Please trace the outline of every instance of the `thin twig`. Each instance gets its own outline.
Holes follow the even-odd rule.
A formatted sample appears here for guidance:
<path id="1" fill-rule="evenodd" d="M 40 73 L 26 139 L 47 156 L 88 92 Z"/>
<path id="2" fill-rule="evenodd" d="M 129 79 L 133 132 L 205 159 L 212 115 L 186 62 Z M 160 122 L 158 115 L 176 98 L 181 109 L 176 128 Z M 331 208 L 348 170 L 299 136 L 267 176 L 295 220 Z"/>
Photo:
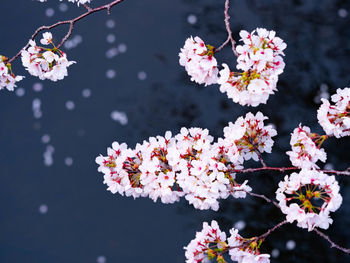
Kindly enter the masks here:
<path id="1" fill-rule="evenodd" d="M 276 202 L 269 198 L 264 195 L 253 193 L 248 191 L 244 191 L 249 195 L 252 196 L 257 197 L 266 201 L 267 202 L 272 204 L 276 207 L 280 209 L 280 207 L 277 202 Z"/>
<path id="2" fill-rule="evenodd" d="M 86 8 L 87 11 L 91 11 L 93 9 L 91 7 L 86 4 L 83 4 L 83 7 Z"/>
<path id="3" fill-rule="evenodd" d="M 325 234 L 316 228 L 313 231 L 317 233 L 320 236 L 329 242 L 331 246 L 331 248 L 335 248 L 344 252 L 345 253 L 350 254 L 350 250 L 349 248 L 345 248 L 333 242 L 330 238 L 330 237 Z"/>
<path id="4" fill-rule="evenodd" d="M 278 171 L 283 173 L 289 171 L 294 171 L 301 170 L 300 168 L 296 167 L 273 167 L 267 166 L 265 167 L 256 168 L 238 169 L 234 169 L 230 170 L 230 172 L 239 173 L 250 173 L 264 171 Z M 343 171 L 333 170 L 325 170 L 317 169 L 318 171 L 329 174 L 342 175 L 346 176 L 350 176 L 350 170 L 348 169 Z"/>
<path id="5" fill-rule="evenodd" d="M 33 34 L 30 39 L 34 40 L 37 35 L 42 31 L 45 30 L 49 30 L 56 27 L 61 26 L 59 25 L 69 24 L 69 28 L 67 33 L 63 38 L 61 42 L 57 47 L 59 49 L 70 36 L 71 35 L 74 28 L 74 24 L 89 15 L 103 10 L 106 10 L 108 14 L 109 14 L 112 7 L 124 1 L 125 0 L 115 0 L 107 4 L 91 9 L 93 8 L 83 6 L 88 10 L 84 13 L 77 17 L 70 20 L 60 21 L 56 23 L 49 26 L 42 26 L 37 29 Z M 29 46 L 28 42 L 17 54 L 8 61 L 8 63 L 11 63 L 21 55 L 22 50 L 24 50 Z"/>
<path id="6" fill-rule="evenodd" d="M 256 150 L 256 154 L 258 155 L 259 160 L 263 167 L 267 167 L 267 166 L 263 159 L 260 151 L 258 150 Z"/>
<path id="7" fill-rule="evenodd" d="M 224 19 L 226 30 L 228 34 L 228 36 L 226 40 L 219 48 L 215 49 L 215 52 L 219 52 L 220 51 L 230 42 L 231 42 L 232 50 L 235 55 L 236 56 L 238 57 L 239 55 L 235 48 L 236 42 L 232 36 L 232 32 L 230 27 L 229 18 L 230 20 L 229 11 L 230 0 L 226 0 L 225 3 L 225 9 L 224 11 L 225 19 Z"/>
<path id="8" fill-rule="evenodd" d="M 288 222 L 289 221 L 285 220 L 281 222 L 270 229 L 263 234 L 257 237 L 257 240 L 264 239 L 274 231 L 284 225 L 288 223 Z"/>

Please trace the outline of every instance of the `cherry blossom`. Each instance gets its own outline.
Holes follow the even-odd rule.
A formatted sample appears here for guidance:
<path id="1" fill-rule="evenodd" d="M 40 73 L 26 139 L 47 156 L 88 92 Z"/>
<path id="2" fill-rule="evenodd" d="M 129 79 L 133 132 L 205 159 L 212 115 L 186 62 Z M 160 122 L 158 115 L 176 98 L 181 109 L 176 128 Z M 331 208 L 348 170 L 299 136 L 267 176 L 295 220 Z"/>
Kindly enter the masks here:
<path id="1" fill-rule="evenodd" d="M 28 49 L 22 51 L 22 64 L 31 75 L 39 77 L 41 80 L 48 79 L 54 81 L 61 80 L 68 75 L 67 68 L 71 65 L 77 62 L 73 61 L 68 61 L 66 54 L 59 49 L 55 47 L 52 41 L 52 36 L 50 32 L 45 32 L 40 42 L 45 45 L 52 44 L 53 48 L 51 49 L 37 46 L 35 40 L 30 40 Z"/>
<path id="2" fill-rule="evenodd" d="M 318 110 L 317 115 L 318 120 L 320 124 L 328 136 L 329 135 L 333 135 L 338 138 L 350 135 L 350 88 L 346 88 L 342 89 L 338 89 L 336 94 L 332 95 L 331 100 L 336 105 L 331 105 L 327 99 L 321 99 L 322 104 Z"/>
<path id="3" fill-rule="evenodd" d="M 245 239 L 240 236 L 237 229 L 233 228 L 230 231 L 231 236 L 227 239 L 229 247 L 229 254 L 232 260 L 239 263 L 270 263 L 270 254 L 260 254 L 259 249 L 260 245 L 259 240 L 255 240 L 252 242 L 246 242 L 250 239 Z"/>
<path id="4" fill-rule="evenodd" d="M 292 151 L 287 152 L 293 165 L 294 166 L 307 169 L 314 168 L 320 168 L 315 164 L 319 160 L 325 162 L 327 158 L 326 152 L 320 147 L 327 136 L 321 136 L 315 133 L 310 133 L 310 128 L 306 126 L 301 126 L 301 123 L 297 129 L 296 127 L 291 135 L 291 139 L 290 143 L 292 147 Z"/>
<path id="5" fill-rule="evenodd" d="M 246 179 L 243 183 L 238 182 L 233 170 L 244 168 L 240 165 L 244 158 L 239 157 L 239 152 L 235 143 L 228 142 L 221 138 L 213 144 L 213 138 L 207 129 L 195 128 L 182 128 L 179 134 L 172 136 L 171 132 L 167 132 L 164 137 L 159 136 L 150 138 L 141 144 L 137 144 L 135 149 L 129 149 L 126 144 L 113 143 L 111 148 L 106 149 L 108 156 L 98 156 L 95 161 L 99 164 L 98 170 L 104 174 L 104 183 L 108 185 L 108 191 L 134 197 L 149 197 L 154 201 L 160 200 L 164 203 L 174 203 L 182 196 L 197 209 L 219 209 L 219 199 L 224 199 L 230 196 L 237 198 L 246 198 L 246 192 L 252 191 Z"/>
<path id="6" fill-rule="evenodd" d="M 262 103 L 266 103 L 270 95 L 274 93 L 277 89 L 278 75 L 282 73 L 285 66 L 282 56 L 284 56 L 283 50 L 287 47 L 281 38 L 276 37 L 274 31 L 268 31 L 262 28 L 258 28 L 250 34 L 244 30 L 240 31 L 241 40 L 245 44 L 237 46 L 236 50 L 238 54 L 237 63 L 237 69 L 243 70 L 243 73 L 235 72 L 231 72 L 227 64 L 223 64 L 223 68 L 220 72 L 220 76 L 218 82 L 220 85 L 220 91 L 225 94 L 235 102 L 241 104 L 255 107 Z"/>
<path id="7" fill-rule="evenodd" d="M 317 227 L 328 229 L 329 225 L 334 221 L 330 218 L 329 213 L 337 210 L 340 206 L 342 202 L 342 198 L 339 192 L 339 186 L 334 176 L 329 176 L 320 171 L 303 169 L 298 173 L 293 173 L 289 176 L 285 176 L 285 180 L 280 182 L 279 187 L 276 192 L 276 197 L 279 202 L 279 205 L 283 213 L 287 215 L 286 218 L 288 222 L 297 221 L 297 225 L 302 228 L 306 228 L 310 231 Z"/>
<path id="8" fill-rule="evenodd" d="M 11 65 L 10 63 L 6 63 L 7 58 L 0 56 L 0 90 L 1 90 L 5 88 L 10 91 L 13 91 L 16 86 L 16 82 L 22 81 L 21 80 L 25 77 L 21 76 L 15 76 L 13 72 L 12 73 Z M 3 62 L 4 60 L 5 62 L 5 63 Z"/>
<path id="9" fill-rule="evenodd" d="M 205 84 L 205 86 L 217 83 L 218 75 L 217 62 L 214 56 L 214 47 L 209 45 L 205 45 L 202 39 L 198 37 L 189 37 L 185 42 L 184 46 L 179 54 L 180 59 L 179 60 L 180 65 L 184 66 L 189 76 L 191 76 L 191 80 L 196 82 L 199 84 Z"/>
<path id="10" fill-rule="evenodd" d="M 240 236 L 237 229 L 233 228 L 230 231 L 231 236 L 226 240 L 226 233 L 221 231 L 217 223 L 214 219 L 210 225 L 206 222 L 203 223 L 203 228 L 200 232 L 196 232 L 196 236 L 185 248 L 186 263 L 192 263 L 205 262 L 216 259 L 216 262 L 222 263 L 226 262 L 222 254 L 228 251 L 232 260 L 239 263 L 269 263 L 270 254 L 260 254 L 259 248 L 262 242 L 258 238 L 246 239 Z"/>
<path id="11" fill-rule="evenodd" d="M 277 136 L 277 131 L 270 125 L 264 125 L 264 120 L 269 119 L 260 112 L 257 112 L 255 116 L 250 112 L 246 114 L 245 118 L 239 117 L 234 124 L 231 121 L 228 126 L 224 128 L 224 139 L 228 146 L 234 142 L 237 148 L 238 154 L 239 152 L 238 158 L 246 160 L 252 159 L 258 162 L 259 158 L 259 154 L 264 152 L 271 153 L 273 143 L 272 137 Z"/>
<path id="12" fill-rule="evenodd" d="M 226 244 L 226 233 L 221 231 L 217 223 L 214 219 L 209 226 L 208 222 L 203 222 L 203 229 L 199 232 L 196 233 L 196 237 L 184 248 L 186 250 L 185 255 L 187 263 L 195 263 L 202 262 L 206 259 L 210 260 L 219 257 L 220 260 L 220 256 L 213 250 L 216 248 L 220 250 L 224 249 L 227 245 Z"/>

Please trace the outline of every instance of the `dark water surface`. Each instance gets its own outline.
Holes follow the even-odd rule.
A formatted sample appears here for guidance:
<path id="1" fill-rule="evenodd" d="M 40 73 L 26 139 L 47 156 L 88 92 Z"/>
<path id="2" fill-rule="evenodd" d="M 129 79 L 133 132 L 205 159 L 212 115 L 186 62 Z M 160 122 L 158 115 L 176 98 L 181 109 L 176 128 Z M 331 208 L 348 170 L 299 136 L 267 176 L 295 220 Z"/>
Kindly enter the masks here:
<path id="1" fill-rule="evenodd" d="M 178 53 L 188 35 L 197 35 L 217 47 L 226 39 L 223 21 L 223 1 L 197 0 L 126 0 L 112 10 L 112 14 L 98 13 L 77 24 L 71 39 L 78 46 L 66 50 L 69 59 L 79 62 L 69 68 L 69 77 L 57 83 L 39 80 L 26 74 L 18 59 L 13 65 L 15 72 L 26 76 L 17 92 L 0 91 L 0 263 L 133 262 L 185 262 L 183 249 L 201 228 L 202 221 L 218 220 L 223 229 L 227 230 L 240 220 L 247 225 L 241 232 L 243 236 L 259 235 L 284 218 L 275 207 L 254 199 L 236 200 L 231 198 L 222 202 L 218 212 L 196 210 L 183 201 L 174 205 L 165 205 L 143 198 L 135 200 L 108 193 L 94 160 L 97 155 L 106 153 L 106 149 L 113 141 L 126 142 L 131 147 L 150 136 L 161 135 L 168 130 L 177 133 L 182 126 L 208 128 L 215 137 L 222 136 L 222 129 L 227 123 L 248 112 L 262 111 L 276 127 L 279 134 L 271 155 L 264 156 L 269 165 L 290 165 L 285 153 L 289 148 L 290 133 L 301 122 L 315 132 L 322 132 L 315 115 L 318 105 L 317 96 L 321 88 L 331 93 L 350 84 L 350 25 L 349 20 L 350 2 L 344 0 L 284 1 L 232 0 L 231 23 L 236 39 L 240 29 L 252 30 L 259 27 L 276 30 L 278 35 L 288 44 L 285 57 L 286 67 L 278 83 L 279 93 L 270 97 L 268 104 L 257 108 L 242 107 L 234 103 L 218 91 L 218 86 L 203 87 L 192 83 L 178 62 Z M 1 37 L 0 54 L 10 57 L 20 49 L 38 26 L 70 18 L 81 13 L 83 9 L 69 3 L 52 0 L 44 4 L 26 0 L 1 0 L 0 17 Z M 273 234 L 264 242 L 263 253 L 278 249 L 281 254 L 271 262 L 350 262 L 350 257 L 329 248 L 329 244 L 314 234 L 298 228 L 294 224 L 285 227 Z M 344 203 L 332 216 L 334 223 L 326 232 L 336 241 L 349 248 L 350 208 L 349 178 L 339 178 Z M 328 154 L 328 163 L 340 170 L 349 166 L 350 138 L 330 139 L 324 146 Z M 255 192 L 273 197 L 281 175 L 263 173 L 246 175 Z M 235 58 L 229 48 L 217 55 L 218 61 L 234 66 Z M 126 126 L 112 119 L 110 114 L 115 111 L 124 112 L 129 120 Z M 293 240 L 296 244 L 295 250 L 286 250 L 287 240 Z M 53 32 L 58 41 L 65 32 L 63 28 Z M 194 24 L 187 23 L 188 15 L 195 15 L 198 21 Z M 112 58 L 105 57 L 107 50 L 120 52 Z M 38 98 L 41 102 L 40 111 L 32 109 Z M 109 2 L 94 0 L 93 5 Z"/>

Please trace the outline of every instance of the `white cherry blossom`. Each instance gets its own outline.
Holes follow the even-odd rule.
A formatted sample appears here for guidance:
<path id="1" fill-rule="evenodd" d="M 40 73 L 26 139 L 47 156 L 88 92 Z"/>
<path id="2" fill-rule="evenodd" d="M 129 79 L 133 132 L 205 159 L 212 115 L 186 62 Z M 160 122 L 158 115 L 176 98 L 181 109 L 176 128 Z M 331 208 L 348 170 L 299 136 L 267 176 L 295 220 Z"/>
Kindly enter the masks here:
<path id="1" fill-rule="evenodd" d="M 55 47 L 51 49 L 44 48 L 37 46 L 35 41 L 31 40 L 29 42 L 29 47 L 21 52 L 22 58 L 22 64 L 31 75 L 39 77 L 40 80 L 48 79 L 54 81 L 61 80 L 68 75 L 67 68 L 71 65 L 77 62 L 73 61 L 68 61 L 65 53 Z M 45 32 L 43 35 L 43 39 L 41 39 L 41 43 L 46 44 L 52 43 L 52 36 L 50 32 Z"/>
<path id="2" fill-rule="evenodd" d="M 218 76 L 217 61 L 213 55 L 214 47 L 205 44 L 201 38 L 197 37 L 189 37 L 185 42 L 184 46 L 179 54 L 180 59 L 179 60 L 180 65 L 184 66 L 189 76 L 191 76 L 191 80 L 196 82 L 199 84 L 205 84 L 205 86 L 217 83 Z"/>
<path id="3" fill-rule="evenodd" d="M 320 147 L 324 140 L 326 136 L 319 136 L 318 134 L 310 132 L 310 128 L 306 126 L 301 126 L 301 123 L 297 129 L 296 127 L 291 135 L 290 143 L 292 147 L 292 151 L 287 151 L 287 155 L 289 155 L 291 161 L 294 166 L 307 169 L 314 168 L 320 168 L 315 164 L 319 160 L 325 162 L 327 158 L 326 152 Z"/>
<path id="4" fill-rule="evenodd" d="M 317 227 L 328 229 L 329 225 L 334 221 L 329 217 L 330 212 L 336 211 L 340 206 L 342 202 L 342 198 L 339 192 L 339 186 L 334 176 L 329 176 L 320 171 L 303 169 L 298 173 L 293 173 L 289 176 L 285 176 L 285 180 L 279 183 L 279 187 L 276 192 L 276 198 L 282 211 L 286 216 L 287 221 L 291 223 L 297 220 L 297 225 L 302 228 L 306 228 L 310 231 Z"/>
<path id="5" fill-rule="evenodd" d="M 336 94 L 332 95 L 331 100 L 336 105 L 331 105 L 327 99 L 321 99 L 322 103 L 317 113 L 317 117 L 320 124 L 328 136 L 329 135 L 333 135 L 338 138 L 346 136 L 350 136 L 350 88 L 346 88 L 342 89 L 338 89 Z"/>

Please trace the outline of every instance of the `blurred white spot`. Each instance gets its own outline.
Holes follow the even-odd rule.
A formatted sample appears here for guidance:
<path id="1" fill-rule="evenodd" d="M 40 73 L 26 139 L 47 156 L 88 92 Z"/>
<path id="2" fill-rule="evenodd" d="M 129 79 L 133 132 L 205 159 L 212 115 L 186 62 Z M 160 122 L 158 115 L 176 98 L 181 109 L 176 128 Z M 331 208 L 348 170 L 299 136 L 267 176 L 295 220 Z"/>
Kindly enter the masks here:
<path id="1" fill-rule="evenodd" d="M 195 15 L 191 14 L 189 16 L 188 14 L 187 21 L 188 23 L 193 25 L 194 24 L 197 22 L 197 17 Z"/>
<path id="2" fill-rule="evenodd" d="M 113 34 L 108 34 L 106 40 L 108 43 L 114 43 L 116 39 L 115 35 Z"/>
<path id="3" fill-rule="evenodd" d="M 71 40 L 67 40 L 64 44 L 64 47 L 67 49 L 71 49 L 75 47 L 73 42 Z"/>
<path id="4" fill-rule="evenodd" d="M 33 89 L 35 92 L 39 92 L 43 90 L 43 84 L 39 82 L 37 82 L 33 84 Z"/>
<path id="5" fill-rule="evenodd" d="M 77 47 L 81 42 L 82 44 L 83 39 L 81 35 L 76 35 L 70 39 L 67 40 L 64 44 L 65 48 L 67 49 L 71 49 Z"/>
<path id="6" fill-rule="evenodd" d="M 109 69 L 108 71 L 107 69 L 106 76 L 108 79 L 113 79 L 116 75 L 116 74 L 115 70 L 111 69 Z"/>
<path id="7" fill-rule="evenodd" d="M 50 154 L 54 153 L 55 149 L 52 145 L 48 145 L 46 149 L 49 154 L 50 152 Z"/>
<path id="8" fill-rule="evenodd" d="M 59 10 L 62 12 L 66 12 L 68 9 L 69 8 L 67 4 L 66 3 L 62 3 L 60 4 L 59 5 Z"/>
<path id="9" fill-rule="evenodd" d="M 73 40 L 73 42 L 77 45 L 81 43 L 82 43 L 83 39 L 81 35 L 75 35 L 72 40 Z"/>
<path id="10" fill-rule="evenodd" d="M 89 89 L 84 89 L 82 92 L 82 96 L 85 98 L 89 98 L 91 95 L 91 90 Z"/>
<path id="11" fill-rule="evenodd" d="M 45 11 L 46 16 L 48 17 L 52 17 L 55 13 L 54 9 L 52 8 L 47 8 Z"/>
<path id="12" fill-rule="evenodd" d="M 75 107 L 75 105 L 73 101 L 68 101 L 65 103 L 65 107 L 69 110 L 73 110 Z"/>
<path id="13" fill-rule="evenodd" d="M 324 165 L 324 169 L 327 170 L 333 170 L 334 168 L 333 164 L 329 163 L 328 163 Z"/>
<path id="14" fill-rule="evenodd" d="M 50 142 L 50 136 L 48 134 L 44 134 L 41 138 L 42 143 L 44 143 L 45 144 Z"/>
<path id="15" fill-rule="evenodd" d="M 295 241 L 291 240 L 289 240 L 288 242 L 287 240 L 286 247 L 287 250 L 291 250 L 295 249 L 296 245 Z"/>
<path id="16" fill-rule="evenodd" d="M 38 119 L 42 117 L 42 112 L 40 111 L 35 111 L 33 114 L 34 118 Z"/>
<path id="17" fill-rule="evenodd" d="M 111 19 L 108 19 L 106 22 L 106 27 L 109 28 L 114 28 L 115 26 L 115 21 Z"/>
<path id="18" fill-rule="evenodd" d="M 71 166 L 73 163 L 73 158 L 69 157 L 66 157 L 64 161 L 66 166 Z"/>
<path id="19" fill-rule="evenodd" d="M 106 263 L 106 257 L 104 256 L 98 256 L 96 261 L 98 262 L 96 263 Z"/>
<path id="20" fill-rule="evenodd" d="M 278 249 L 274 249 L 271 251 L 271 255 L 273 258 L 277 258 L 278 257 L 280 253 Z"/>
<path id="21" fill-rule="evenodd" d="M 55 151 L 53 146 L 51 145 L 47 145 L 46 149 L 43 155 L 44 159 L 44 164 L 47 166 L 51 166 L 53 163 L 53 155 L 54 151 Z"/>
<path id="22" fill-rule="evenodd" d="M 339 9 L 338 12 L 338 16 L 342 18 L 343 18 L 347 17 L 348 13 L 348 11 L 347 10 L 342 8 L 343 9 Z"/>
<path id="23" fill-rule="evenodd" d="M 121 53 L 125 53 L 127 51 L 127 47 L 126 44 L 122 43 L 118 45 L 118 51 Z"/>
<path id="24" fill-rule="evenodd" d="M 45 204 L 43 204 L 39 206 L 39 213 L 44 214 L 46 214 L 48 211 L 48 206 Z"/>
<path id="25" fill-rule="evenodd" d="M 328 85 L 324 83 L 323 82 L 320 86 L 320 88 L 317 95 L 314 97 L 314 101 L 316 104 L 320 104 L 321 103 L 321 99 L 323 98 L 325 99 L 329 99 L 330 96 L 328 92 Z"/>
<path id="26" fill-rule="evenodd" d="M 111 48 L 106 51 L 106 57 L 108 58 L 112 58 L 114 57 L 119 53 L 117 48 L 115 47 L 113 47 Z"/>
<path id="27" fill-rule="evenodd" d="M 41 106 L 41 100 L 37 98 L 35 98 L 32 102 L 32 106 L 33 114 L 34 118 L 40 118 L 42 117 Z"/>
<path id="28" fill-rule="evenodd" d="M 110 117 L 111 115 L 112 120 L 119 122 L 122 125 L 126 125 L 128 123 L 128 119 L 126 113 L 124 112 L 116 111 L 112 111 Z"/>
<path id="29" fill-rule="evenodd" d="M 25 95 L 25 90 L 22 88 L 17 88 L 15 91 L 16 95 L 19 97 L 21 97 Z"/>
<path id="30" fill-rule="evenodd" d="M 239 220 L 241 221 L 237 221 L 234 225 L 234 228 L 238 229 L 240 231 L 244 229 L 246 225 L 246 224 L 243 220 Z"/>
<path id="31" fill-rule="evenodd" d="M 137 76 L 139 80 L 145 80 L 147 77 L 147 73 L 143 71 L 139 71 L 141 72 L 138 72 Z"/>

